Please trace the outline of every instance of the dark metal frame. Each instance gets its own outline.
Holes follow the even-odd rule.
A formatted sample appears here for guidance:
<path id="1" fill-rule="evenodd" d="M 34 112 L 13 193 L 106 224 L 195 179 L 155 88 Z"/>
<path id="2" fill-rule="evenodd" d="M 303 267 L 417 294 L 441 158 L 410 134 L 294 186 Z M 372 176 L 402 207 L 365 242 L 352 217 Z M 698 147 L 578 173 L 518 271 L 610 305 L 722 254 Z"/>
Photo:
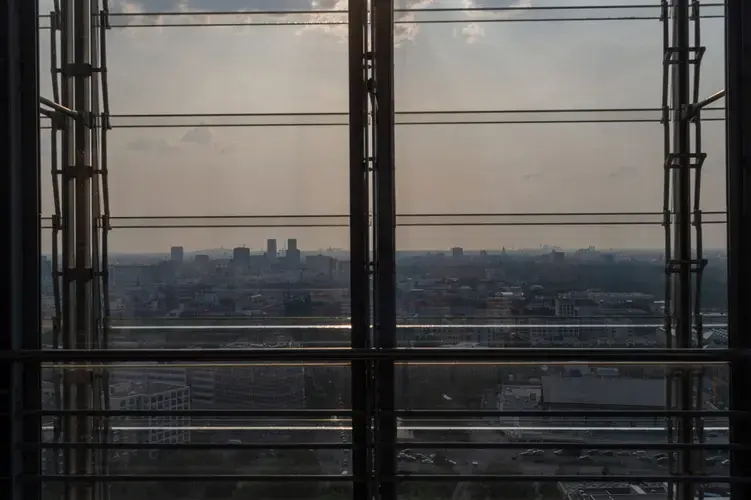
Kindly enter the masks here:
<path id="1" fill-rule="evenodd" d="M 3 271 L 0 281 L 4 299 L 0 308 L 0 349 L 5 353 L 41 349 L 40 336 L 33 334 L 40 330 L 40 228 L 39 125 L 38 24 L 37 3 L 21 0 L 8 0 L 0 3 L 0 138 L 0 232 L 4 249 L 2 261 Z M 40 498 L 41 482 L 28 483 L 21 479 L 24 474 L 38 475 L 40 471 L 40 449 L 22 447 L 23 442 L 39 442 L 41 435 L 41 418 L 37 416 L 24 417 L 23 410 L 40 410 L 41 368 L 38 362 L 20 364 L 4 358 L 0 365 L 0 462 L 0 489 L 12 500 L 32 500 Z"/>
<path id="2" fill-rule="evenodd" d="M 39 125 L 37 7 L 34 1 L 6 0 L 0 9 L 2 27 L 0 81 L 2 129 L 3 180 L 0 184 L 6 252 L 7 279 L 1 281 L 12 301 L 4 302 L 0 382 L 0 453 L 0 485 L 15 500 L 39 498 L 42 480 L 81 484 L 102 481 L 137 481 L 294 480 L 354 481 L 354 498 L 359 500 L 379 498 L 394 500 L 399 481 L 530 481 L 528 476 L 400 474 L 396 468 L 396 450 L 404 448 L 523 448 L 525 443 L 475 443 L 451 442 L 398 444 L 396 437 L 396 418 L 476 418 L 498 416 L 610 416 L 615 412 L 595 411 L 527 412 L 399 410 L 395 407 L 394 366 L 415 361 L 452 360 L 507 362 L 533 361 L 654 362 L 685 370 L 688 365 L 731 362 L 731 411 L 710 413 L 687 405 L 687 395 L 679 408 L 648 412 L 616 412 L 619 416 L 678 419 L 688 440 L 689 421 L 708 416 L 731 418 L 731 443 L 726 445 L 686 442 L 642 444 L 602 443 L 586 446 L 593 449 L 674 449 L 682 457 L 681 472 L 668 476 L 534 476 L 535 481 L 587 480 L 612 481 L 659 480 L 681 483 L 724 482 L 732 484 L 734 498 L 751 498 L 751 402 L 747 389 L 751 384 L 750 337 L 744 330 L 751 322 L 751 309 L 741 300 L 751 292 L 751 262 L 749 258 L 751 180 L 747 179 L 751 159 L 751 6 L 743 0 L 727 0 L 727 96 L 729 320 L 730 348 L 726 350 L 692 349 L 691 308 L 690 277 L 692 271 L 690 237 L 681 234 L 678 254 L 680 319 L 677 349 L 485 349 L 481 350 L 397 349 L 395 303 L 396 275 L 395 209 L 394 0 L 351 0 L 349 10 L 350 245 L 351 249 L 352 350 L 184 350 L 136 351 L 81 348 L 61 351 L 41 351 L 39 331 Z M 40 362 L 106 362 L 135 361 L 340 361 L 352 364 L 352 410 L 324 412 L 352 418 L 353 443 L 224 444 L 220 445 L 157 445 L 71 442 L 41 443 L 41 416 L 85 414 L 98 417 L 115 416 L 123 412 L 81 406 L 51 411 L 40 409 Z M 269 475 L 106 475 L 95 473 L 80 477 L 83 466 L 68 476 L 44 476 L 39 469 L 41 448 L 71 450 L 73 455 L 88 455 L 92 450 L 153 448 L 168 449 L 256 449 L 269 448 L 350 448 L 354 451 L 352 476 Z M 730 477 L 705 477 L 692 468 L 691 457 L 696 450 L 730 449 L 732 462 Z M 679 232 L 686 233 L 692 207 L 685 199 L 690 156 L 676 157 L 680 173 Z M 214 410 L 191 415 L 252 417 L 298 415 L 294 412 Z M 683 50 L 677 56 L 683 66 L 688 61 L 687 33 L 681 28 Z M 70 119 L 80 142 L 87 142 L 85 124 Z M 691 155 L 683 136 L 689 132 L 676 130 L 678 151 Z M 581 448 L 577 443 L 539 443 L 540 448 Z M 680 106 L 693 103 L 682 82 L 677 101 Z M 86 99 L 79 80 L 77 95 L 73 104 Z M 677 2 L 683 16 L 687 15 L 688 1 Z M 684 488 L 677 496 L 688 498 L 694 488 Z M 300 411 L 300 416 L 322 415 L 316 411 Z M 372 198 L 374 222 L 371 230 L 369 211 Z M 74 264 L 85 271 L 91 265 L 82 261 Z M 689 73 L 684 68 L 681 82 L 688 81 Z M 687 125 L 678 119 L 677 128 Z"/>
<path id="3" fill-rule="evenodd" d="M 395 161 L 394 58 L 394 0 L 372 0 L 371 5 L 372 19 L 375 108 L 374 180 L 375 186 L 373 203 L 375 235 L 374 287 L 375 307 L 374 338 L 377 351 L 388 351 L 396 348 L 396 240 Z M 393 499 L 397 497 L 396 484 L 385 480 L 396 475 L 397 467 L 396 453 L 397 429 L 395 411 L 395 359 L 391 356 L 375 361 L 374 368 L 377 406 L 375 410 L 376 448 L 376 471 L 378 475 L 380 498 Z"/>
<path id="4" fill-rule="evenodd" d="M 751 185 L 751 80 L 751 4 L 744 0 L 728 0 L 726 10 L 726 108 L 727 194 L 728 224 L 727 257 L 728 261 L 729 343 L 731 348 L 751 350 L 751 335 L 748 328 L 751 323 L 751 308 L 748 301 L 751 296 Z M 751 386 L 751 365 L 736 361 L 731 363 L 731 409 L 751 415 L 751 398 L 748 391 Z M 751 453 L 746 450 L 733 450 L 731 454 L 731 476 L 751 477 Z M 751 442 L 751 425 L 742 425 L 737 417 L 731 417 L 730 441 L 732 445 L 748 446 Z M 732 486 L 732 498 L 751 498 L 751 484 L 738 484 Z"/>
<path id="5" fill-rule="evenodd" d="M 351 348 L 367 350 L 370 346 L 370 234 L 369 213 L 368 108 L 367 39 L 368 9 L 367 0 L 351 0 L 348 7 L 349 49 L 349 150 L 350 158 L 349 172 L 350 192 L 350 284 L 351 306 Z M 360 445 L 352 451 L 353 496 L 357 498 L 372 498 L 371 461 L 370 398 L 368 388 L 371 384 L 368 360 L 352 360 L 351 368 L 352 441 Z"/>

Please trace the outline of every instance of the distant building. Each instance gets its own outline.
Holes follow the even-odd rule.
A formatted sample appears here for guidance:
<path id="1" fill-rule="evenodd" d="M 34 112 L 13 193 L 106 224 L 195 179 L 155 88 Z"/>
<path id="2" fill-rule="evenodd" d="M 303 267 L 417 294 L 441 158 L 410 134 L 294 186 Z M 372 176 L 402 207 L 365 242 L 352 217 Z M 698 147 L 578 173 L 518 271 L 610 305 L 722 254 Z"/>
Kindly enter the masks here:
<path id="1" fill-rule="evenodd" d="M 454 247 L 451 249 L 452 257 L 456 258 L 460 258 L 464 255 L 462 247 Z"/>
<path id="2" fill-rule="evenodd" d="M 250 249 L 245 247 L 237 247 L 233 249 L 233 263 L 238 266 L 245 267 L 250 267 Z"/>
<path id="3" fill-rule="evenodd" d="M 174 262 L 183 262 L 184 258 L 184 248 L 181 246 L 172 246 L 170 252 L 170 260 Z"/>
<path id="4" fill-rule="evenodd" d="M 330 279 L 334 279 L 337 268 L 336 263 L 338 262 L 333 257 L 322 255 L 315 255 L 306 257 L 305 262 L 307 270 L 313 277 L 320 276 Z"/>
<path id="5" fill-rule="evenodd" d="M 573 318 L 579 316 L 579 311 L 576 303 L 576 299 L 568 297 L 556 297 L 555 302 L 555 313 L 556 317 L 567 318 Z"/>
<path id="6" fill-rule="evenodd" d="M 199 254 L 194 256 L 194 263 L 200 265 L 205 265 L 209 263 L 210 259 L 209 255 L 205 254 Z"/>
<path id="7" fill-rule="evenodd" d="M 301 409 L 305 407 L 305 368 L 299 364 L 290 366 L 234 366 L 222 367 L 215 370 L 214 388 L 217 407 L 239 409 Z M 276 342 L 254 344 L 240 343 L 224 345 L 223 348 L 252 348 L 261 349 L 299 347 L 299 343 L 281 338 Z"/>
<path id="8" fill-rule="evenodd" d="M 579 482 L 575 483 L 568 482 L 564 483 L 558 483 L 558 487 L 562 500 L 665 500 L 668 496 L 668 489 L 665 483 L 637 484 L 622 482 L 623 483 L 611 482 Z M 602 474 L 602 469 L 597 473 Z M 577 472 L 581 467 L 577 466 Z"/>
<path id="9" fill-rule="evenodd" d="M 267 239 L 266 252 L 266 258 L 272 261 L 276 260 L 278 252 L 277 247 L 277 239 Z M 295 243 L 296 245 L 296 240 Z"/>
<path id="10" fill-rule="evenodd" d="M 551 253 L 551 258 L 552 262 L 557 263 L 563 263 L 565 260 L 565 252 L 553 250 Z"/>
<path id="11" fill-rule="evenodd" d="M 645 379 L 621 377 L 617 378 L 601 378 L 593 376 L 569 377 L 552 376 L 542 376 L 542 396 L 541 405 L 546 409 L 665 409 L 665 383 L 663 379 Z"/>
<path id="12" fill-rule="evenodd" d="M 286 261 L 288 265 L 293 266 L 299 266 L 301 259 L 301 253 L 297 246 L 297 239 L 288 239 L 287 242 Z"/>
<path id="13" fill-rule="evenodd" d="M 124 382 L 110 385 L 110 409 L 115 410 L 156 410 L 165 411 L 190 409 L 190 388 L 185 385 L 177 385 L 161 383 L 140 383 Z M 188 443 L 190 439 L 190 431 L 185 429 L 189 424 L 189 418 L 182 416 L 147 417 L 111 417 L 112 433 L 112 442 L 129 443 L 163 444 L 163 443 L 176 444 Z M 128 454 L 128 451 L 122 451 L 121 454 Z"/>

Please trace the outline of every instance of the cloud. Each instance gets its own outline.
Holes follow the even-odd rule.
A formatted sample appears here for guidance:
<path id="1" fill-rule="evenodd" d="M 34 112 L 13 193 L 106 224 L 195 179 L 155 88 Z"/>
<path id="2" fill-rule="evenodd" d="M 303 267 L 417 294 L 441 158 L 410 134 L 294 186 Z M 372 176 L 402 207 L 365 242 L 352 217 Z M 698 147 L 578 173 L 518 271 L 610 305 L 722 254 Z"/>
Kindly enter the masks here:
<path id="1" fill-rule="evenodd" d="M 116 0 L 110 7 L 111 12 L 125 13 L 164 12 L 185 13 L 186 16 L 169 20 L 164 16 L 124 17 L 117 22 L 162 25 L 167 25 L 173 22 L 202 24 L 212 20 L 212 16 L 200 14 L 204 12 L 238 12 L 237 16 L 223 17 L 223 22 L 250 22 L 252 18 L 262 14 L 262 21 L 287 21 L 299 22 L 302 26 L 297 34 L 312 32 L 325 33 L 346 41 L 348 33 L 347 24 L 340 24 L 347 19 L 348 0 L 215 0 L 210 3 L 200 0 Z M 474 44 L 486 35 L 482 25 L 471 20 L 502 18 L 519 15 L 519 11 L 477 10 L 450 12 L 434 12 L 427 18 L 414 11 L 428 10 L 441 0 L 395 0 L 394 37 L 397 46 L 406 41 L 414 40 L 420 34 L 420 19 L 460 20 L 466 19 L 471 24 L 458 26 L 454 31 L 454 36 L 463 38 L 468 44 Z M 531 5 L 532 0 L 462 0 L 459 6 L 468 9 L 522 7 Z M 295 13 L 302 11 L 313 11 L 309 14 Z"/>
<path id="2" fill-rule="evenodd" d="M 462 7 L 468 10 L 464 12 L 465 17 L 471 21 L 476 21 L 465 25 L 461 25 L 454 30 L 454 37 L 462 38 L 469 44 L 474 44 L 478 42 L 486 36 L 485 29 L 482 23 L 495 19 L 506 19 L 519 16 L 525 13 L 520 10 L 492 10 L 493 9 L 513 8 L 518 9 L 532 6 L 532 0 L 462 0 Z M 491 10 L 480 10 L 486 8 Z"/>
<path id="3" fill-rule="evenodd" d="M 283 11 L 304 10 L 308 7 L 299 0 L 213 0 L 209 2 L 202 0 L 115 0 L 111 5 L 111 12 L 129 12 L 133 7 L 142 12 L 186 12 L 219 11 L 260 12 L 269 11 Z"/>
<path id="4" fill-rule="evenodd" d="M 214 139 L 213 135 L 210 129 L 206 127 L 197 127 L 188 130 L 182 137 L 179 142 L 186 143 L 192 143 L 202 145 L 209 145 L 213 143 Z"/>
<path id="5" fill-rule="evenodd" d="M 472 44 L 476 43 L 480 40 L 485 37 L 485 32 L 483 28 L 477 23 L 472 23 L 465 26 L 458 30 L 459 31 L 455 30 L 454 35 L 464 38 L 467 43 Z"/>

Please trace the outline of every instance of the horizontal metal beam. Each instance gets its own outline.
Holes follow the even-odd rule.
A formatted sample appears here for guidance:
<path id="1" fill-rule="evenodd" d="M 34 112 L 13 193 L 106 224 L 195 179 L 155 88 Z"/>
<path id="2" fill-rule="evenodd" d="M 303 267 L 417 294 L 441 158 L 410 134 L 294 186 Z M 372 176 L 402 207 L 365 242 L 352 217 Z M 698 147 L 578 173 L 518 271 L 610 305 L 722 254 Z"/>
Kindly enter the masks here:
<path id="1" fill-rule="evenodd" d="M 386 349 L 312 348 L 243 349 L 161 349 L 157 350 L 137 349 L 82 350 L 78 349 L 28 350 L 0 353 L 0 359 L 4 361 L 81 362 L 94 363 L 140 361 L 166 362 L 175 361 L 226 362 L 282 361 L 292 362 L 315 361 L 389 360 L 406 361 L 469 361 L 520 362 L 559 362 L 574 363 L 588 361 L 629 363 L 694 364 L 726 363 L 732 360 L 749 359 L 751 351 L 743 349 L 693 349 L 595 348 L 591 349 L 569 348 L 512 348 L 472 348 L 466 349 L 436 348 Z"/>
<path id="2" fill-rule="evenodd" d="M 736 450 L 744 448 L 736 445 L 726 444 L 694 443 L 674 443 L 638 442 L 601 442 L 595 443 L 575 442 L 556 442 L 552 441 L 542 442 L 501 442 L 497 441 L 491 442 L 455 442 L 427 441 L 425 442 L 401 442 L 396 444 L 396 449 L 450 449 L 473 450 L 478 449 L 483 450 L 528 449 L 533 448 L 547 450 L 553 450 L 557 449 L 566 450 L 655 450 L 653 451 L 690 449 L 701 450 Z"/>
<path id="3" fill-rule="evenodd" d="M 466 474 L 468 475 L 448 474 L 410 474 L 404 473 L 393 479 L 399 482 L 416 481 L 429 482 L 568 482 L 629 483 L 652 482 L 669 482 L 669 481 L 698 484 L 703 484 L 715 483 L 720 484 L 751 483 L 751 478 L 722 476 L 688 475 L 641 475 L 637 474 L 617 475 L 546 475 L 542 474 L 510 475 Z M 389 477 L 382 480 L 388 481 Z"/>
<path id="4" fill-rule="evenodd" d="M 393 415 L 407 419 L 453 419 L 514 417 L 545 418 L 549 417 L 562 418 L 620 418 L 625 419 L 636 418 L 699 417 L 727 418 L 734 416 L 741 418 L 751 419 L 747 412 L 724 410 L 687 410 L 667 409 L 645 410 L 462 410 L 405 409 L 391 411 L 385 410 L 380 413 L 387 415 Z M 109 410 L 46 409 L 24 412 L 24 414 L 48 416 L 82 416 L 95 417 L 99 416 L 148 417 L 202 417 L 209 418 L 264 417 L 273 418 L 296 417 L 303 419 L 317 417 L 352 417 L 359 412 L 346 409 L 202 409 L 180 410 L 127 410 L 121 409 Z"/>
<path id="5" fill-rule="evenodd" d="M 722 476 L 686 475 L 640 475 L 636 474 L 620 475 L 546 475 L 531 474 L 527 475 L 449 474 L 413 474 L 404 473 L 389 477 L 381 477 L 380 481 L 386 483 L 415 481 L 432 482 L 589 482 L 596 481 L 601 483 L 644 482 L 666 482 L 670 481 L 694 483 L 723 483 L 727 484 L 742 483 L 751 483 L 751 478 Z M 30 481 L 76 483 L 96 482 L 101 483 L 142 482 L 277 482 L 285 481 L 306 482 L 348 482 L 362 480 L 349 475 L 276 474 L 254 475 L 232 474 L 145 474 L 67 475 L 47 475 L 24 477 Z M 0 478 L 1 482 L 8 478 Z"/>
<path id="6" fill-rule="evenodd" d="M 510 442 L 459 442 L 425 441 L 423 442 L 398 442 L 393 446 L 397 449 L 441 449 L 488 450 L 527 449 L 531 448 L 551 450 L 557 449 L 566 450 L 652 450 L 656 451 L 692 449 L 696 450 L 735 451 L 747 451 L 751 449 L 736 444 L 629 442 L 600 442 L 596 443 L 580 442 L 524 442 L 520 441 Z M 305 442 L 282 442 L 278 443 L 268 442 L 238 443 L 152 443 L 94 442 L 90 443 L 82 442 L 43 442 L 41 443 L 24 443 L 24 448 L 57 449 L 83 449 L 142 450 L 168 450 L 172 451 L 209 450 L 266 450 L 331 449 L 352 450 L 365 448 L 354 443 L 331 442 L 327 443 Z M 380 446 L 377 442 L 374 447 Z"/>
<path id="7" fill-rule="evenodd" d="M 354 479 L 350 476 L 317 474 L 236 474 L 180 474 L 176 475 L 162 474 L 89 474 L 85 475 L 73 474 L 59 475 L 26 476 L 21 478 L 34 482 L 39 481 L 44 482 L 81 483 L 94 482 L 101 483 L 134 482 L 182 482 L 186 483 L 199 482 L 220 482 L 224 481 L 241 482 L 287 482 L 291 481 L 302 482 L 350 482 Z M 0 478 L 1 483 L 6 478 Z"/>
<path id="8" fill-rule="evenodd" d="M 133 410 L 115 409 L 111 410 L 75 409 L 47 409 L 34 412 L 28 414 L 40 414 L 44 416 L 78 416 L 99 417 L 103 416 L 122 417 L 198 417 L 213 418 L 250 417 L 273 418 L 299 418 L 303 420 L 308 418 L 333 417 L 350 417 L 355 413 L 351 410 L 343 409 L 217 409 L 167 410 L 150 409 L 146 410 Z"/>
<path id="9" fill-rule="evenodd" d="M 357 447 L 350 443 L 334 442 L 325 443 L 296 441 L 279 443 L 265 442 L 241 443 L 174 443 L 160 443 L 90 442 L 59 442 L 25 443 L 24 447 L 28 448 L 55 449 L 95 449 L 100 450 L 104 449 L 119 450 L 168 450 L 172 451 L 209 450 L 286 450 L 317 449 L 324 450 L 331 449 L 350 450 Z"/>
<path id="10" fill-rule="evenodd" d="M 631 418 L 688 417 L 729 417 L 735 413 L 727 410 L 684 410 L 670 409 L 648 410 L 466 410 L 460 409 L 452 410 L 416 409 L 404 410 L 397 410 L 393 412 L 396 416 L 410 419 L 439 418 L 451 419 L 464 418 L 519 417 L 543 418 L 547 417 L 566 418 L 570 417 L 599 418 L 620 418 L 627 419 Z M 737 412 L 739 416 L 750 418 L 745 412 Z"/>

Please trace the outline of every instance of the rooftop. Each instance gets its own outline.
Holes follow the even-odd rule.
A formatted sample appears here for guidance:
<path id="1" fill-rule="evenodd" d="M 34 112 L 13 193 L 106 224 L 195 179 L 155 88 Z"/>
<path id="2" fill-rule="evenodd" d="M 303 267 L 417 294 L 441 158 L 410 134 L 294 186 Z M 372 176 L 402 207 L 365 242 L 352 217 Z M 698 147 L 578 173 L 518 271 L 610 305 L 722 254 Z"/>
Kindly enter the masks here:
<path id="1" fill-rule="evenodd" d="M 542 395 L 543 402 L 547 404 L 569 404 L 615 406 L 654 407 L 665 408 L 665 382 L 661 379 L 613 378 L 601 378 L 590 376 L 574 377 L 542 376 L 542 383 L 543 388 Z"/>
<path id="2" fill-rule="evenodd" d="M 159 382 L 146 383 L 127 382 L 112 384 L 110 386 L 110 398 L 125 398 L 140 395 L 153 395 L 183 388 L 183 386 L 170 384 Z"/>

